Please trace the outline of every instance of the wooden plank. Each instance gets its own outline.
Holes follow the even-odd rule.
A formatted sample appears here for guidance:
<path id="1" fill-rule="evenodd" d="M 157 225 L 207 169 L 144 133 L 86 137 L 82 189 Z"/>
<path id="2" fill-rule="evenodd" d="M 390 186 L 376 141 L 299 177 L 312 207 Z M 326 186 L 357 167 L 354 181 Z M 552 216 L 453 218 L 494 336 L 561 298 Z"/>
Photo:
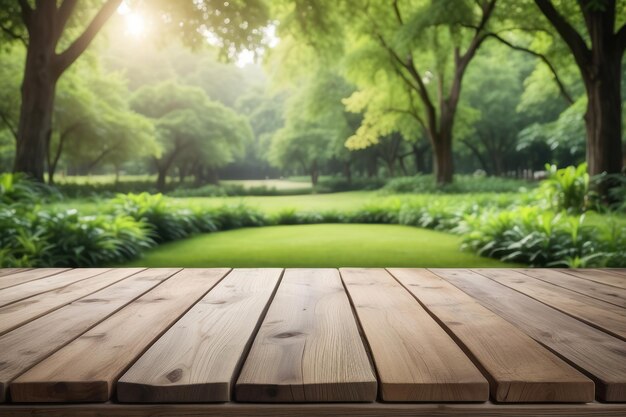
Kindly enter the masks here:
<path id="1" fill-rule="evenodd" d="M 21 284 L 38 279 L 65 272 L 71 270 L 68 268 L 41 268 L 37 269 L 31 269 L 17 270 L 15 273 L 0 275 L 0 289 L 6 288 Z"/>
<path id="2" fill-rule="evenodd" d="M 417 298 L 420 302 L 475 360 L 489 380 L 492 398 L 499 402 L 591 402 L 594 398 L 594 385 L 592 381 L 561 360 L 523 332 L 496 314 L 481 305 L 465 293 L 426 269 L 399 269 L 393 268 L 388 271 L 410 292 Z"/>
<path id="3" fill-rule="evenodd" d="M 119 281 L 142 270 L 142 268 L 128 268 L 124 269 L 116 269 L 81 280 L 60 288 L 37 295 L 24 300 L 13 303 L 4 307 L 0 308 L 0 335 L 1 335 L 45 314 L 56 309 Z"/>
<path id="4" fill-rule="evenodd" d="M 109 271 L 111 268 L 79 268 L 60 273 L 13 286 L 0 290 L 0 307 L 40 294 L 45 292 L 54 290 L 84 279 Z"/>
<path id="5" fill-rule="evenodd" d="M 105 401 L 110 398 L 116 381 L 129 365 L 199 299 L 215 285 L 229 271 L 225 269 L 185 269 L 96 326 L 23 374 L 10 384 L 10 391 L 13 401 L 22 402 L 72 402 Z"/>
<path id="6" fill-rule="evenodd" d="M 177 272 L 180 269 L 150 269 L 138 273 L 76 301 L 42 317 L 28 323 L 15 330 L 0 337 L 0 352 L 4 352 L 0 364 L 0 400 L 5 401 L 8 384 L 19 375 L 82 334 L 101 321 Z"/>
<path id="7" fill-rule="evenodd" d="M 599 269 L 556 269 L 559 271 L 576 277 L 619 288 L 626 289 L 626 276 L 621 276 L 611 271 L 606 271 Z"/>
<path id="8" fill-rule="evenodd" d="M 626 404 L 591 403 L 587 404 L 516 404 L 470 403 L 370 403 L 290 404 L 251 404 L 230 402 L 223 404 L 130 404 L 108 403 L 82 404 L 40 404 L 18 405 L 10 404 L 0 408 L 0 417 L 32 417 L 36 416 L 55 417 L 203 417 L 209 416 L 222 417 L 400 417 L 578 417 L 623 417 L 626 413 Z"/>
<path id="9" fill-rule="evenodd" d="M 189 311 L 152 346 L 117 382 L 117 400 L 123 402 L 222 402 L 229 401 L 234 380 L 265 311 L 281 277 L 282 269 L 238 269 L 233 271 Z"/>
<path id="10" fill-rule="evenodd" d="M 596 384 L 596 397 L 604 401 L 626 401 L 626 343 L 546 305 L 499 283 L 469 270 L 432 269 L 432 271 L 453 284 L 548 348 L 560 357 L 591 378 Z"/>
<path id="11" fill-rule="evenodd" d="M 592 281 L 576 277 L 562 272 L 549 269 L 521 269 L 520 271 L 529 276 L 552 284 L 564 288 L 607 302 L 620 307 L 626 308 L 626 289 L 609 286 Z"/>
<path id="12" fill-rule="evenodd" d="M 376 380 L 337 269 L 287 269 L 273 301 L 254 341 L 236 385 L 236 400 L 247 402 L 290 402 L 373 401 L 376 397 Z"/>
<path id="13" fill-rule="evenodd" d="M 0 268 L 0 277 L 1 277 L 8 275 L 12 275 L 21 272 L 29 270 L 29 268 Z"/>
<path id="14" fill-rule="evenodd" d="M 489 387 L 485 378 L 458 346 L 406 290 L 383 269 L 367 269 L 341 268 L 340 272 L 354 306 L 365 335 L 370 347 L 380 382 L 380 393 L 383 401 L 487 401 L 489 394 Z"/>
<path id="15" fill-rule="evenodd" d="M 475 271 L 485 276 L 552 307 L 623 340 L 626 340 L 626 310 L 599 300 L 532 278 L 518 271 L 508 269 L 476 269 Z"/>

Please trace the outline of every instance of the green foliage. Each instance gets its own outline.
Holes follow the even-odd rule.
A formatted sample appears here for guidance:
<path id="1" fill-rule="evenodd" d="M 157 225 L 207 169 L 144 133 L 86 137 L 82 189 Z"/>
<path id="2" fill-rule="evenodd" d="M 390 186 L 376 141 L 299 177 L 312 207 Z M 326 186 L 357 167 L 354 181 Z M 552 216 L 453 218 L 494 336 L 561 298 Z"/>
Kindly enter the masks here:
<path id="1" fill-rule="evenodd" d="M 432 175 L 417 175 L 410 177 L 400 177 L 389 180 L 381 191 L 387 194 L 416 193 L 444 193 L 448 194 L 461 193 L 474 193 L 491 192 L 495 193 L 516 192 L 524 191 L 534 186 L 533 184 L 522 180 L 498 177 L 492 177 L 461 175 L 456 176 L 454 183 L 443 187 L 438 187 Z"/>
<path id="2" fill-rule="evenodd" d="M 581 213 L 587 210 L 589 207 L 590 178 L 587 172 L 587 163 L 582 163 L 578 167 L 570 166 L 559 170 L 556 165 L 545 165 L 548 172 L 548 178 L 542 182 L 538 191 L 540 197 L 555 211 L 565 210 L 572 213 Z"/>
<path id="3" fill-rule="evenodd" d="M 0 205 L 12 205 L 16 204 L 25 205 L 31 205 L 43 202 L 47 199 L 56 199 L 61 197 L 55 189 L 40 183 L 27 180 L 24 175 L 20 174 L 5 173 L 0 175 Z"/>
<path id="4" fill-rule="evenodd" d="M 507 261 L 526 263 L 532 266 L 565 267 L 586 267 L 623 265 L 626 254 L 623 237 L 626 232 L 626 227 L 617 227 L 610 237 L 602 236 L 592 227 L 585 227 L 584 216 L 574 217 L 543 210 L 538 207 L 521 207 L 506 211 L 492 211 L 466 216 L 463 223 L 464 239 L 463 247 L 475 251 L 480 255 L 492 257 Z"/>
<path id="5" fill-rule="evenodd" d="M 137 194 L 119 195 L 110 201 L 110 208 L 115 215 L 129 216 L 136 221 L 147 223 L 152 230 L 153 237 L 158 243 L 185 238 L 191 234 L 214 232 L 217 228 L 216 222 L 211 213 L 186 209 L 175 210 L 167 205 L 163 195 L 159 194 L 153 195 L 146 193 Z"/>

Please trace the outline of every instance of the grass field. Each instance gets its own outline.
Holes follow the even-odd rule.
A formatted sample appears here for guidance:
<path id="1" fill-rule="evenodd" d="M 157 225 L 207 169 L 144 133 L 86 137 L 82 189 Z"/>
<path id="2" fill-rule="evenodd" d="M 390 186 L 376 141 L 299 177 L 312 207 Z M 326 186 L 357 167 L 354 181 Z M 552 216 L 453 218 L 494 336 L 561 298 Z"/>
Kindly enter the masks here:
<path id="1" fill-rule="evenodd" d="M 242 229 L 197 236 L 186 240 L 164 244 L 148 252 L 145 257 L 124 266 L 167 267 L 328 267 L 353 266 L 374 267 L 394 266 L 401 267 L 505 267 L 516 266 L 459 251 L 460 238 L 449 234 L 399 225 L 370 225 L 323 224 L 319 225 L 281 226 Z"/>

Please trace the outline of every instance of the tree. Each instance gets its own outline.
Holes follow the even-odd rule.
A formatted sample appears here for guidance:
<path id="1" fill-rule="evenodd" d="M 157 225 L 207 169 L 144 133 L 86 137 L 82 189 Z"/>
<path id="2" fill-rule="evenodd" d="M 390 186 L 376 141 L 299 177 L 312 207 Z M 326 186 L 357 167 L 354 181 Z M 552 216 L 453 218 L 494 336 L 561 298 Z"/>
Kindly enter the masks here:
<path id="1" fill-rule="evenodd" d="M 96 63 L 80 63 L 65 74 L 59 83 L 53 120 L 53 131 L 47 153 L 48 181 L 54 183 L 54 174 L 63 155 L 72 166 L 77 166 L 88 172 L 103 164 L 112 164 L 119 173 L 119 168 L 124 162 L 154 154 L 156 150 L 153 125 L 150 120 L 130 109 L 129 94 L 125 80 L 117 73 L 104 73 Z"/>
<path id="2" fill-rule="evenodd" d="M 345 40 L 342 54 L 355 57 L 353 62 L 364 61 L 358 71 L 369 72 L 371 86 L 382 70 L 388 78 L 395 77 L 403 83 L 415 100 L 416 111 L 411 111 L 428 137 L 434 152 L 434 162 L 436 181 L 441 185 L 452 181 L 454 172 L 452 154 L 453 132 L 464 75 L 471 61 L 486 38 L 486 30 L 497 0 L 465 1 L 443 0 L 433 1 L 417 0 L 395 1 L 361 3 L 341 2 L 339 7 L 327 2 L 318 11 L 313 7 L 306 8 L 299 3 L 291 10 L 292 21 L 299 25 L 302 38 L 327 50 L 330 36 Z M 373 55 L 378 60 L 368 59 Z M 350 82 L 355 80 L 348 74 Z M 357 87 L 363 87 L 357 81 Z M 408 111 L 406 106 L 401 110 Z"/>
<path id="3" fill-rule="evenodd" d="M 156 133 L 161 149 L 153 158 L 158 175 L 157 188 L 164 191 L 168 173 L 175 163 L 184 160 L 192 169 L 200 180 L 216 168 L 230 162 L 237 156 L 242 154 L 244 145 L 252 140 L 252 133 L 246 119 L 223 105 L 210 100 L 201 88 L 180 85 L 171 81 L 143 87 L 136 92 L 132 100 L 132 105 L 135 110 L 153 120 L 156 128 Z"/>
<path id="4" fill-rule="evenodd" d="M 17 144 L 14 171 L 25 173 L 43 182 L 46 153 L 46 146 L 52 133 L 52 122 L 55 92 L 58 79 L 85 51 L 100 30 L 121 4 L 123 0 L 107 0 L 96 8 L 93 2 L 80 2 L 76 0 L 51 0 L 31 2 L 27 0 L 0 0 L 0 29 L 6 38 L 23 42 L 27 49 L 22 86 L 22 97 L 19 122 L 17 129 Z M 253 47 L 261 41 L 263 36 L 259 28 L 267 23 L 267 10 L 262 0 L 254 0 L 225 2 L 220 0 L 184 1 L 153 0 L 146 7 L 155 20 L 159 22 L 163 33 L 181 32 L 189 45 L 201 45 L 207 41 L 202 33 L 212 32 L 225 56 L 231 54 L 243 46 Z"/>
<path id="5" fill-rule="evenodd" d="M 587 158 L 589 173 L 593 175 L 604 173 L 614 174 L 621 172 L 623 163 L 622 150 L 622 102 L 621 93 L 622 59 L 626 45 L 626 23 L 616 29 L 616 20 L 618 12 L 616 0 L 578 0 L 578 17 L 582 17 L 586 33 L 574 26 L 557 8 L 551 0 L 535 0 L 536 5 L 568 47 L 578 67 L 585 86 L 587 98 L 587 109 L 585 115 L 587 138 Z M 625 12 L 623 7 L 619 11 L 623 18 Z"/>

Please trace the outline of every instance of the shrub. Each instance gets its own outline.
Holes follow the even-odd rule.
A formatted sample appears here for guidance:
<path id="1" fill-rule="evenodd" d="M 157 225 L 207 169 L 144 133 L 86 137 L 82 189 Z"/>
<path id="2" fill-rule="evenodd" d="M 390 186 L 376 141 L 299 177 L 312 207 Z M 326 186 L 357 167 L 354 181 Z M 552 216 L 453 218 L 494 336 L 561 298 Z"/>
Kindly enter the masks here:
<path id="1" fill-rule="evenodd" d="M 480 193 L 489 192 L 494 193 L 517 192 L 535 186 L 531 183 L 517 179 L 497 177 L 487 177 L 467 175 L 456 175 L 453 183 L 443 187 L 437 186 L 433 175 L 418 175 L 410 177 L 399 177 L 391 180 L 380 190 L 387 194 L 418 193 L 446 193 L 451 194 L 474 193 Z"/>
<path id="2" fill-rule="evenodd" d="M 582 163 L 578 167 L 570 166 L 559 170 L 556 165 L 545 165 L 548 172 L 548 178 L 542 182 L 538 191 L 539 196 L 547 206 L 556 211 L 566 210 L 571 213 L 581 213 L 589 208 L 589 192 L 590 178 L 587 172 L 587 163 Z"/>
<path id="3" fill-rule="evenodd" d="M 152 230 L 152 237 L 158 242 L 163 242 L 185 238 L 192 234 L 203 232 L 212 232 L 218 229 L 216 219 L 210 213 L 197 210 L 181 209 L 176 210 L 167 205 L 163 195 L 159 194 L 152 195 L 147 193 L 119 195 L 111 201 L 111 211 L 118 215 L 126 215 L 136 220 L 145 222 Z"/>
<path id="4" fill-rule="evenodd" d="M 463 227 L 464 231 L 463 248 L 470 249 L 481 255 L 497 258 L 505 261 L 520 262 L 534 266 L 589 267 L 594 266 L 617 265 L 624 261 L 625 246 L 618 246 L 624 244 L 626 239 L 622 237 L 626 232 L 626 228 L 622 227 L 619 232 L 615 232 L 611 239 L 604 238 L 592 227 L 585 227 L 584 216 L 575 217 L 543 210 L 538 207 L 520 207 L 509 211 L 492 211 L 465 216 Z"/>

